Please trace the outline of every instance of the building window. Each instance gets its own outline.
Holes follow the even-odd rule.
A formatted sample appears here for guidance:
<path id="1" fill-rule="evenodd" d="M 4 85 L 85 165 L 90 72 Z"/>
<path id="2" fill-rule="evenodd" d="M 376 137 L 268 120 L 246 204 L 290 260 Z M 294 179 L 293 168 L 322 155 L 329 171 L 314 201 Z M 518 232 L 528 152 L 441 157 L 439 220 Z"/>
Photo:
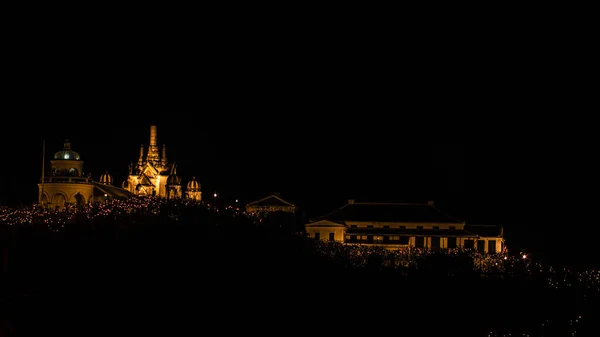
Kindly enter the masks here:
<path id="1" fill-rule="evenodd" d="M 477 251 L 483 253 L 485 249 L 485 240 L 478 240 L 477 243 Z"/>
<path id="2" fill-rule="evenodd" d="M 374 226 L 372 225 L 367 225 L 367 228 L 374 228 Z"/>
<path id="3" fill-rule="evenodd" d="M 415 237 L 415 247 L 418 248 L 424 248 L 424 237 Z"/>
<path id="4" fill-rule="evenodd" d="M 320 238 L 320 232 L 315 232 L 314 237 L 315 239 L 319 240 Z"/>
<path id="5" fill-rule="evenodd" d="M 390 236 L 383 236 L 383 243 L 385 244 L 390 243 Z"/>
<path id="6" fill-rule="evenodd" d="M 389 229 L 390 228 L 389 224 L 388 226 L 383 226 L 384 229 Z"/>
<path id="7" fill-rule="evenodd" d="M 366 242 L 369 243 L 373 243 L 373 236 L 371 235 L 367 235 Z"/>
<path id="8" fill-rule="evenodd" d="M 355 235 L 350 235 L 350 242 L 354 243 L 357 242 L 357 236 Z"/>
<path id="9" fill-rule="evenodd" d="M 441 248 L 440 241 L 440 237 L 431 237 L 431 248 L 434 249 L 439 249 Z"/>
<path id="10" fill-rule="evenodd" d="M 496 253 L 496 240 L 489 240 L 488 243 L 488 253 L 493 254 L 491 253 Z"/>
<path id="11" fill-rule="evenodd" d="M 417 226 L 417 229 L 423 229 L 423 226 Z"/>
<path id="12" fill-rule="evenodd" d="M 401 236 L 398 238 L 398 242 L 399 244 L 408 245 L 409 243 L 409 241 L 410 237 L 406 236 Z"/>
<path id="13" fill-rule="evenodd" d="M 451 237 L 447 238 L 448 241 L 447 248 L 452 249 L 457 247 L 457 242 L 456 237 Z"/>
<path id="14" fill-rule="evenodd" d="M 399 229 L 406 229 L 406 226 L 399 226 Z"/>
<path id="15" fill-rule="evenodd" d="M 335 240 L 335 236 L 334 233 L 329 233 L 329 241 L 333 241 Z"/>
<path id="16" fill-rule="evenodd" d="M 472 239 L 465 239 L 464 242 L 464 248 L 474 248 L 474 240 Z"/>
<path id="17" fill-rule="evenodd" d="M 435 230 L 439 230 L 439 226 L 433 226 L 434 231 Z"/>

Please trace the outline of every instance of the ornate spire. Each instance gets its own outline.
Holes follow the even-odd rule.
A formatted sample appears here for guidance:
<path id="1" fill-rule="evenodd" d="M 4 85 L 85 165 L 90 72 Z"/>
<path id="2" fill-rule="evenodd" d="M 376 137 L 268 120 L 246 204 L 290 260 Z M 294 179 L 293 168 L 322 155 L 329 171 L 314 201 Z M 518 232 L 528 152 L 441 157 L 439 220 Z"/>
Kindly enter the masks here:
<path id="1" fill-rule="evenodd" d="M 161 163 L 164 167 L 167 163 L 167 159 L 166 146 L 167 145 L 163 144 L 162 151 L 161 159 Z"/>
<path id="2" fill-rule="evenodd" d="M 150 140 L 150 144 L 149 142 L 150 147 L 158 146 L 157 145 L 157 129 L 156 125 L 151 125 Z"/>
<path id="3" fill-rule="evenodd" d="M 143 165 L 143 161 L 144 149 L 143 144 L 141 144 L 140 151 L 140 156 L 138 161 L 138 165 L 141 166 Z"/>
<path id="4" fill-rule="evenodd" d="M 149 161 L 155 164 L 158 163 L 159 159 L 159 155 L 157 143 L 157 129 L 156 125 L 151 125 L 150 132 L 150 142 L 148 150 L 147 159 Z"/>
<path id="5" fill-rule="evenodd" d="M 176 169 L 176 165 L 174 163 L 171 168 L 171 171 L 167 179 L 167 185 L 170 186 L 180 186 L 181 184 L 181 179 L 178 175 L 177 177 Z"/>

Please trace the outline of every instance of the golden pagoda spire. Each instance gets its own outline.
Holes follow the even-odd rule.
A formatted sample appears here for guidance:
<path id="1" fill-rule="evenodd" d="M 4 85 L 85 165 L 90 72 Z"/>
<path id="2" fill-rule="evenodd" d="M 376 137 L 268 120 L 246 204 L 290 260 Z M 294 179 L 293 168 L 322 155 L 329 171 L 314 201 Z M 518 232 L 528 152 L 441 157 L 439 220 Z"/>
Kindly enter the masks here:
<path id="1" fill-rule="evenodd" d="M 140 154 L 138 162 L 138 165 L 141 166 L 143 165 L 143 162 L 144 148 L 142 143 L 140 149 Z"/>
<path id="2" fill-rule="evenodd" d="M 151 125 L 150 132 L 150 142 L 149 147 L 148 149 L 147 160 L 153 163 L 154 164 L 158 163 L 159 159 L 159 155 L 157 143 L 157 129 L 156 125 Z"/>
<path id="3" fill-rule="evenodd" d="M 166 146 L 167 145 L 163 144 L 162 151 L 161 160 L 161 164 L 164 166 L 166 166 L 167 162 L 167 159 Z"/>

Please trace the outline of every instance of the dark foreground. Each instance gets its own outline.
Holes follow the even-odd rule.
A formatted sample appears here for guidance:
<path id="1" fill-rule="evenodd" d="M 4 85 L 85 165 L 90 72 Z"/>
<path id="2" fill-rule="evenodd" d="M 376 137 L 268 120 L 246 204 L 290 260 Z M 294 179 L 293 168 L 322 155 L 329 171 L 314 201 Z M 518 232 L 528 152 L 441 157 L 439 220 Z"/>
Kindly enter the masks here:
<path id="1" fill-rule="evenodd" d="M 452 277 L 433 268 L 422 270 L 400 270 L 380 268 L 376 263 L 360 268 L 349 267 L 343 260 L 317 252 L 311 240 L 271 227 L 257 226 L 247 221 L 224 221 L 219 217 L 202 222 L 188 221 L 169 222 L 165 220 L 129 224 L 106 222 L 94 224 L 94 228 L 66 228 L 61 234 L 37 235 L 35 228 L 21 231 L 5 244 L 5 261 L 10 261 L 3 274 L 1 312 L 2 336 L 88 335 L 149 335 L 164 336 L 256 334 L 267 335 L 311 334 L 322 335 L 368 335 L 390 333 L 396 336 L 509 336 L 525 336 L 569 336 L 576 330 L 576 336 L 590 336 L 597 327 L 599 292 L 578 287 L 554 289 L 544 279 L 519 275 L 486 275 L 466 272 Z"/>

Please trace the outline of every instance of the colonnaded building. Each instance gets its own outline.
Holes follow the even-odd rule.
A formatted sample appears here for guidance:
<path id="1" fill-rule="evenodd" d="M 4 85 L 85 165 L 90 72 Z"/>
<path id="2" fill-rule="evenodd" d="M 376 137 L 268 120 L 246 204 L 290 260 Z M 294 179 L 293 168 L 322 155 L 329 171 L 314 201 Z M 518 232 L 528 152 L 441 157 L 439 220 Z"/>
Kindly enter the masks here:
<path id="1" fill-rule="evenodd" d="M 503 228 L 489 225 L 470 225 L 443 212 L 434 205 L 433 200 L 426 203 L 400 203 L 358 202 L 350 199 L 347 204 L 323 216 L 314 219 L 305 224 L 306 231 L 309 236 L 318 239 L 359 245 L 376 246 L 392 249 L 411 247 L 433 249 L 457 248 L 462 247 L 476 249 L 481 252 L 489 253 L 502 252 L 505 248 Z"/>
<path id="2" fill-rule="evenodd" d="M 140 156 L 136 167 L 130 166 L 129 174 L 120 187 L 114 185 L 113 176 L 105 171 L 98 180 L 93 179 L 91 174 L 83 174 L 83 161 L 79 153 L 73 150 L 69 140 L 65 141 L 62 150 L 55 152 L 50 162 L 51 167 L 48 173 L 42 168 L 42 177 L 38 187 L 39 194 L 38 201 L 40 206 L 54 210 L 63 210 L 71 206 L 80 206 L 89 202 L 100 201 L 110 198 L 117 198 L 124 199 L 134 196 L 154 196 L 174 199 L 183 197 L 199 201 L 201 200 L 201 193 L 200 183 L 193 177 L 186 185 L 185 194 L 182 188 L 182 179 L 177 174 L 175 164 L 167 161 L 166 148 L 163 144 L 162 155 L 158 154 L 156 125 L 152 125 L 150 129 L 150 144 L 144 157 L 143 144 L 140 152 Z"/>

